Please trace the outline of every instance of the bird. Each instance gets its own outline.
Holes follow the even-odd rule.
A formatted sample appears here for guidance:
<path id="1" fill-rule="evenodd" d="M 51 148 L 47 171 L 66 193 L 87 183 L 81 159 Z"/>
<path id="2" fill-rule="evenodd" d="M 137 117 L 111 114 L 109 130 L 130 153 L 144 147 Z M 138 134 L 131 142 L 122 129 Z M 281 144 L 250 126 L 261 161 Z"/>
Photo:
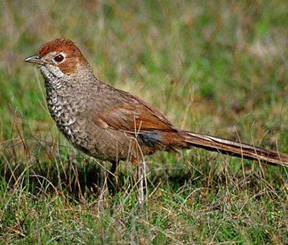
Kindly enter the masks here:
<path id="1" fill-rule="evenodd" d="M 236 157 L 244 158 L 277 165 L 288 166 L 288 155 L 274 150 L 268 150 L 248 144 L 180 129 L 174 126 L 160 111 L 141 99 L 125 91 L 118 89 L 100 81 L 93 73 L 92 69 L 88 62 L 74 42 L 68 39 L 54 39 L 42 45 L 36 54 L 26 58 L 25 62 L 36 64 L 39 68 L 45 82 L 47 106 L 59 130 L 75 148 L 94 158 L 111 162 L 112 166 L 110 171 L 114 173 L 120 160 L 131 162 L 138 167 L 139 204 L 144 202 L 143 191 L 143 175 L 145 171 L 145 156 L 150 155 L 158 151 L 172 151 L 196 147 L 225 154 Z"/>

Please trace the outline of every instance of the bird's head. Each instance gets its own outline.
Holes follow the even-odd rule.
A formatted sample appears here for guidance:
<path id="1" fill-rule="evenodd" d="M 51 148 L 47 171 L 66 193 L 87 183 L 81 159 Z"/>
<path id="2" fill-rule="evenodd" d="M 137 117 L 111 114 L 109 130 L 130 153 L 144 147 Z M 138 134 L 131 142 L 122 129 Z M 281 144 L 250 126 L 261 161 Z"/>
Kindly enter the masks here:
<path id="1" fill-rule="evenodd" d="M 37 54 L 26 58 L 25 62 L 33 63 L 38 65 L 44 77 L 50 79 L 57 79 L 62 78 L 66 76 L 70 76 L 82 70 L 91 69 L 87 61 L 79 49 L 71 40 L 65 39 L 56 39 L 46 43 L 40 47 Z"/>

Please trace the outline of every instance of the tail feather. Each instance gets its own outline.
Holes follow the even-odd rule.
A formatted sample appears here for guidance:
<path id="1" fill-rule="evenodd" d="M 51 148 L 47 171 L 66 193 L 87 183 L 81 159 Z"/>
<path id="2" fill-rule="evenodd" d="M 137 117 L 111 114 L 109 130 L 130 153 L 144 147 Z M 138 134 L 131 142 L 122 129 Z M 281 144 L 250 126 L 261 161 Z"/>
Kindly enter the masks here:
<path id="1" fill-rule="evenodd" d="M 271 164 L 275 164 L 279 165 L 288 166 L 288 155 L 280 152 L 271 150 L 267 150 L 260 148 L 247 144 L 234 142 L 229 140 L 219 138 L 207 135 L 205 135 L 189 132 L 184 132 L 185 143 L 189 145 L 201 148 L 207 149 L 207 150 L 220 152 L 225 154 L 239 157 L 249 159 L 266 162 Z"/>

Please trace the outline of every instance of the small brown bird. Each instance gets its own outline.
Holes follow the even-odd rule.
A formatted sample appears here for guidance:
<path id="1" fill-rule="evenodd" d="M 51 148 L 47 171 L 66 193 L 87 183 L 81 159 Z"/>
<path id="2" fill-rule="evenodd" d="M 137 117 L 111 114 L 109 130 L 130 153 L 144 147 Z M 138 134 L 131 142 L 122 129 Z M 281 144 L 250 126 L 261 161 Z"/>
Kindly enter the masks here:
<path id="1" fill-rule="evenodd" d="M 288 155 L 275 151 L 262 149 L 251 145 L 239 143 L 207 135 L 194 133 L 175 128 L 164 115 L 141 99 L 130 94 L 101 82 L 95 77 L 89 64 L 79 49 L 72 41 L 65 39 L 56 39 L 46 43 L 38 50 L 38 54 L 24 59 L 28 62 L 37 64 L 44 78 L 47 96 L 47 104 L 51 115 L 59 129 L 74 146 L 90 156 L 100 159 L 109 161 L 113 163 L 112 172 L 115 171 L 117 165 L 120 160 L 128 160 L 140 166 L 144 155 L 152 154 L 158 150 L 166 150 L 183 149 L 195 146 L 211 151 L 221 152 L 230 155 L 275 164 L 288 166 Z M 144 174 L 140 167 L 139 174 Z"/>

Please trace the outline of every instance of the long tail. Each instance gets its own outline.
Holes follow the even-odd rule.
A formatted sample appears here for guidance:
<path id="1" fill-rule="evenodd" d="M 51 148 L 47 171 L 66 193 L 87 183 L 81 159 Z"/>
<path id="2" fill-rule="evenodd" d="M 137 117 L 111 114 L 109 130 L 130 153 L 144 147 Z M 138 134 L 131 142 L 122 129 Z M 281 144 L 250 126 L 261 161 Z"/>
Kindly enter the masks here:
<path id="1" fill-rule="evenodd" d="M 228 155 L 265 162 L 272 164 L 282 165 L 288 167 L 288 155 L 277 151 L 263 149 L 246 144 L 234 142 L 229 140 L 219 138 L 207 135 L 205 135 L 189 132 L 184 131 L 184 142 L 190 146 L 193 146 L 206 149 L 206 150 L 220 152 Z"/>

